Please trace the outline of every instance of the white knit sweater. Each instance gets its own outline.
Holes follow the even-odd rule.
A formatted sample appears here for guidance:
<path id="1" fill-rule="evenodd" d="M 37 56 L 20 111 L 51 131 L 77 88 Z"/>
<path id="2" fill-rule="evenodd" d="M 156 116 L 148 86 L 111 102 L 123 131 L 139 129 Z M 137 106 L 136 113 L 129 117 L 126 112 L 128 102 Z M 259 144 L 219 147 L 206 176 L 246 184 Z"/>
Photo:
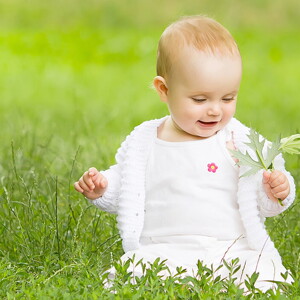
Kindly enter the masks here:
<path id="1" fill-rule="evenodd" d="M 145 184 L 145 173 L 147 162 L 151 148 L 157 135 L 157 129 L 167 117 L 159 119 L 147 121 L 136 127 L 126 139 L 118 150 L 116 156 L 116 164 L 110 167 L 108 170 L 101 172 L 108 179 L 108 188 L 103 196 L 91 202 L 104 211 L 117 214 L 117 218 L 118 226 L 123 243 L 123 248 L 125 252 L 139 248 L 139 240 L 143 228 L 144 222 Z M 237 197 L 241 218 L 245 228 L 250 248 L 257 250 L 274 251 L 274 244 L 270 239 L 264 225 L 265 217 L 269 217 L 274 216 L 282 212 L 290 206 L 295 197 L 295 185 L 292 176 L 285 169 L 282 155 L 278 155 L 274 162 L 275 169 L 282 171 L 288 178 L 290 185 L 290 194 L 283 202 L 283 206 L 269 199 L 264 191 L 262 183 L 262 171 L 250 177 L 243 177 L 239 178 Z M 246 149 L 253 156 L 253 151 L 244 143 L 249 141 L 247 135 L 250 129 L 234 118 L 227 124 L 228 128 L 233 134 L 233 141 L 237 149 L 245 153 Z M 238 169 L 241 176 L 249 168 L 243 166 Z"/>

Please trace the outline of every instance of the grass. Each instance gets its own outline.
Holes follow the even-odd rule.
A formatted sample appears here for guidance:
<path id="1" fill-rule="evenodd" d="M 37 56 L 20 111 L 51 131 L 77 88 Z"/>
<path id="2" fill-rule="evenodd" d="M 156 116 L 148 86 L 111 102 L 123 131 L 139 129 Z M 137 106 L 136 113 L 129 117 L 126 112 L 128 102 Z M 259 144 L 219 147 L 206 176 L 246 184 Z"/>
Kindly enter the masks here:
<path id="1" fill-rule="evenodd" d="M 232 299 L 251 298 L 296 299 L 300 291 L 299 230 L 299 194 L 293 207 L 281 215 L 267 220 L 267 228 L 283 259 L 284 264 L 292 273 L 295 283 L 281 295 L 276 292 L 263 295 L 257 290 L 244 297 L 233 281 L 215 282 L 209 270 L 199 264 L 200 280 L 172 278 L 162 282 L 156 271 L 165 267 L 159 262 L 136 284 L 129 282 L 125 266 L 116 263 L 123 252 L 114 216 L 100 211 L 90 205 L 73 189 L 73 184 L 87 167 L 94 166 L 102 170 L 114 163 L 114 154 L 120 143 L 133 127 L 146 120 L 167 115 L 167 109 L 149 86 L 155 74 L 155 58 L 156 44 L 163 26 L 150 27 L 146 18 L 145 30 L 130 26 L 121 29 L 118 25 L 127 15 L 125 8 L 119 14 L 115 26 L 95 27 L 85 14 L 76 24 L 67 24 L 63 31 L 59 30 L 60 25 L 38 28 L 30 18 L 33 11 L 15 10 L 16 0 L 2 4 L 5 9 L 24 15 L 18 22 L 1 21 L 4 29 L 0 31 L 1 48 L 0 61 L 0 118 L 1 122 L 0 165 L 0 299 L 136 299 L 149 296 L 155 299 L 203 299 Z M 249 26 L 240 27 L 233 22 L 232 27 L 244 60 L 244 75 L 239 98 L 237 117 L 246 124 L 252 126 L 268 138 L 273 139 L 279 133 L 287 135 L 299 132 L 299 119 L 298 84 L 300 77 L 299 43 L 295 37 L 298 33 L 296 29 L 267 31 Z M 114 288 L 117 293 L 113 294 L 103 289 L 103 278 L 98 275 L 108 268 L 113 263 L 119 268 L 119 276 Z M 299 187 L 299 158 L 288 156 L 287 167 L 293 174 Z M 58 19 L 54 21 L 56 5 L 45 18 L 49 24 L 60 24 Z M 38 22 L 42 19 L 41 6 L 36 2 Z M 253 288 L 250 278 L 248 287 Z"/>

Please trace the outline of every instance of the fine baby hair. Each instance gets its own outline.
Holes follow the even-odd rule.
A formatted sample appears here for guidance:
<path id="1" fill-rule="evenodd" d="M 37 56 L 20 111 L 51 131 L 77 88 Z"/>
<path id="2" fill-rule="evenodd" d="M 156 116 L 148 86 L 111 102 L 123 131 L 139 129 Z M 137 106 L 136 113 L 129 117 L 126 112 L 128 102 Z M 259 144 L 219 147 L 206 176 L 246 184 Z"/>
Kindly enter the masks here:
<path id="1" fill-rule="evenodd" d="M 172 71 L 172 65 L 178 58 L 178 54 L 183 47 L 191 46 L 200 51 L 217 55 L 240 55 L 238 47 L 233 37 L 227 29 L 213 19 L 205 16 L 186 16 L 168 26 L 162 34 L 158 44 L 157 57 L 157 68 L 156 66 L 157 75 L 165 77 Z"/>

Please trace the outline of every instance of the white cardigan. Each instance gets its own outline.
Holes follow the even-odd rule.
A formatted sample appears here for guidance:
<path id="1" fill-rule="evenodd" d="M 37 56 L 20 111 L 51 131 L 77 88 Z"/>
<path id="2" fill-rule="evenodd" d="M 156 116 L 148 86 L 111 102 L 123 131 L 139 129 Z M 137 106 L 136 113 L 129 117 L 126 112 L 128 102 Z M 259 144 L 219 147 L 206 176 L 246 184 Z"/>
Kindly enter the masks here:
<path id="1" fill-rule="evenodd" d="M 117 164 L 111 166 L 108 170 L 101 172 L 108 180 L 108 186 L 106 191 L 103 196 L 95 200 L 89 201 L 106 212 L 117 214 L 117 218 L 118 226 L 122 240 L 124 252 L 140 248 L 139 240 L 143 228 L 144 222 L 145 184 L 145 171 L 150 151 L 157 135 L 157 129 L 168 116 L 166 117 L 145 122 L 136 127 L 121 145 L 116 154 L 116 160 Z M 263 249 L 269 251 L 275 250 L 274 244 L 270 239 L 264 225 L 265 217 L 275 216 L 288 208 L 295 198 L 295 186 L 294 181 L 290 173 L 285 170 L 282 155 L 278 155 L 274 162 L 275 169 L 284 172 L 288 179 L 290 184 L 290 194 L 283 202 L 283 206 L 269 199 L 264 191 L 262 183 L 262 171 L 250 177 L 243 177 L 239 178 L 237 197 L 241 218 L 245 228 L 250 248 L 260 251 Z M 253 151 L 244 143 L 249 141 L 247 135 L 250 129 L 234 118 L 227 125 L 230 131 L 233 135 L 233 140 L 236 148 L 245 153 L 246 149 L 253 156 Z M 243 166 L 238 169 L 240 175 L 247 171 L 248 167 Z"/>

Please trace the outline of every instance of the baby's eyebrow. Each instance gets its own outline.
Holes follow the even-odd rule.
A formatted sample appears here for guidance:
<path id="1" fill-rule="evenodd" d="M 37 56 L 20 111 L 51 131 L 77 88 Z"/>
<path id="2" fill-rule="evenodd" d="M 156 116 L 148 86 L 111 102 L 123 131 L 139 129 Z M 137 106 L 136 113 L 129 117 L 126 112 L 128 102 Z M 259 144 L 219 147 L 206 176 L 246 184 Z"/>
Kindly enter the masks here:
<path id="1" fill-rule="evenodd" d="M 238 90 L 233 90 L 235 91 L 232 91 L 226 94 L 226 95 L 237 94 L 238 92 Z"/>
<path id="2" fill-rule="evenodd" d="M 190 93 L 195 96 L 204 96 L 209 95 L 215 92 L 203 91 L 198 91 Z M 239 91 L 235 90 L 228 93 L 226 93 L 222 96 L 225 96 L 234 95 L 234 96 L 238 94 L 238 92 Z"/>
<path id="3" fill-rule="evenodd" d="M 206 91 L 208 92 L 202 91 L 194 91 L 196 92 L 191 92 L 191 94 L 200 96 L 204 96 L 213 93 L 211 92 L 210 92 Z"/>
<path id="4" fill-rule="evenodd" d="M 223 97 L 230 96 L 236 96 L 238 93 L 238 91 L 235 91 L 231 92 L 226 94 L 225 93 Z"/>

